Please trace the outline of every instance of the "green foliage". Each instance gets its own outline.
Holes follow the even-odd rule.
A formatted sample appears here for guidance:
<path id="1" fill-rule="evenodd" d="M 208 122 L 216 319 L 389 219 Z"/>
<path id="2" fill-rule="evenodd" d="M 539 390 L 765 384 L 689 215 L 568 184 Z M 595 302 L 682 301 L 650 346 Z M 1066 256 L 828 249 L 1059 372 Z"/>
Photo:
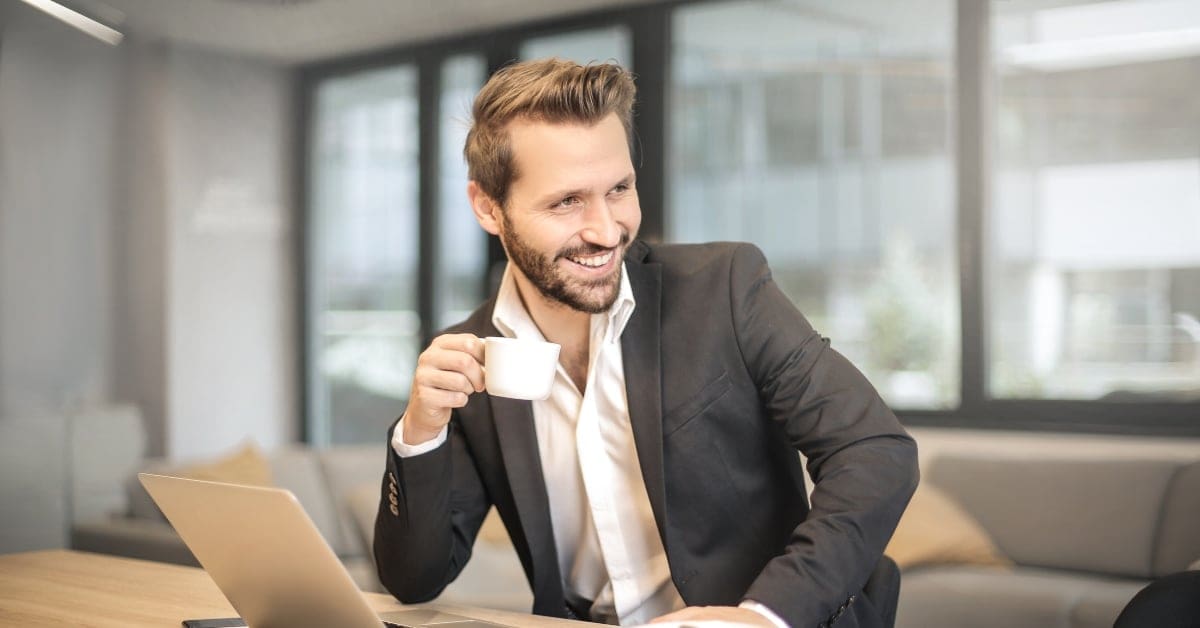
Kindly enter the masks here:
<path id="1" fill-rule="evenodd" d="M 873 367 L 885 371 L 928 370 L 932 365 L 936 356 L 939 340 L 939 331 L 936 320 L 936 303 L 931 291 L 921 276 L 921 270 L 911 246 L 904 239 L 892 239 L 885 250 L 884 264 L 877 282 L 868 293 L 866 300 L 866 334 L 868 341 L 868 359 Z"/>

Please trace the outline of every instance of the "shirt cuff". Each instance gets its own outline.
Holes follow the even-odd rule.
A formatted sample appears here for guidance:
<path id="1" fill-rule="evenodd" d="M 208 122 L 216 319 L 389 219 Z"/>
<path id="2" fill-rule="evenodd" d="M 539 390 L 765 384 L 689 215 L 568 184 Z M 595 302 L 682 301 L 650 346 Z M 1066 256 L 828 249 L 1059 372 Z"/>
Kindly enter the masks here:
<path id="1" fill-rule="evenodd" d="M 447 440 L 448 430 L 448 426 L 444 426 L 435 438 L 429 441 L 416 445 L 412 445 L 408 444 L 403 441 L 403 417 L 398 423 L 393 433 L 392 442 L 392 446 L 397 455 L 402 458 L 414 457 L 431 451 L 442 445 Z"/>
<path id="2" fill-rule="evenodd" d="M 777 628 L 789 628 L 788 624 L 773 611 L 761 603 L 751 600 L 744 600 L 738 606 L 755 612 L 763 616 Z"/>

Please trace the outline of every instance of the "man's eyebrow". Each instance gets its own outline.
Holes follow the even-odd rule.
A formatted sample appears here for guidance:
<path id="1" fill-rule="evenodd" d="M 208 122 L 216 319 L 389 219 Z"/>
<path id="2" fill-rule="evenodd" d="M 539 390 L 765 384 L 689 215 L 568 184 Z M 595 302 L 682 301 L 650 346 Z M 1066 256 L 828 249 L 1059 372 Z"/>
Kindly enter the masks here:
<path id="1" fill-rule="evenodd" d="M 633 184 L 636 178 L 636 174 L 632 172 L 624 177 L 611 187 L 615 187 L 618 185 L 624 185 L 628 186 Z"/>

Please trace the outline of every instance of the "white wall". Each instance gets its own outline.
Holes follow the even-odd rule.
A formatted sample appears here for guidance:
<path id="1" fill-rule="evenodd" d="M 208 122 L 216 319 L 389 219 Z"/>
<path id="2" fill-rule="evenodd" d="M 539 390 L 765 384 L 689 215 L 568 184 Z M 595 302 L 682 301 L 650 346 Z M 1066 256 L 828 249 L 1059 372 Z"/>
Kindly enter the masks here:
<path id="1" fill-rule="evenodd" d="M 167 87 L 162 118 L 165 124 L 166 239 L 169 243 L 167 293 L 167 454 L 183 458 L 220 453 L 238 441 L 249 437 L 267 449 L 295 439 L 298 429 L 298 341 L 292 237 L 293 210 L 288 186 L 293 134 L 291 81 L 281 70 L 246 60 L 175 48 L 167 53 Z"/>
<path id="2" fill-rule="evenodd" d="M 0 190 L 0 418 L 40 416 L 105 401 L 110 390 L 110 331 L 113 306 L 111 229 L 115 195 L 117 106 L 121 56 L 118 51 L 96 40 L 79 35 L 32 10 L 8 5 L 0 16 Z"/>
<path id="3" fill-rule="evenodd" d="M 149 454 L 186 458 L 216 453 L 250 437 L 267 449 L 295 439 L 298 429 L 295 269 L 292 250 L 294 212 L 289 170 L 293 152 L 292 72 L 270 63 L 144 41 L 132 34 L 118 47 L 109 47 L 19 2 L 0 3 L 0 419 L 61 416 L 81 408 L 133 401 L 145 417 Z"/>

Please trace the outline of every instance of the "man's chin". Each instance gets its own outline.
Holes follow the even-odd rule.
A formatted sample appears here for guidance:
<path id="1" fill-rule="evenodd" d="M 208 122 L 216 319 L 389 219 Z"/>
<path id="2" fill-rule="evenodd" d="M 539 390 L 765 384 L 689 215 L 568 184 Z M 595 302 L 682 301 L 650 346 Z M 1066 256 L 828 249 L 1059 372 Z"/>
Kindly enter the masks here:
<path id="1" fill-rule="evenodd" d="M 590 314 L 596 314 L 608 311 L 617 299 L 619 291 L 619 281 L 614 285 L 606 283 L 601 286 L 573 286 L 554 293 L 543 293 L 553 301 L 568 308 Z"/>

